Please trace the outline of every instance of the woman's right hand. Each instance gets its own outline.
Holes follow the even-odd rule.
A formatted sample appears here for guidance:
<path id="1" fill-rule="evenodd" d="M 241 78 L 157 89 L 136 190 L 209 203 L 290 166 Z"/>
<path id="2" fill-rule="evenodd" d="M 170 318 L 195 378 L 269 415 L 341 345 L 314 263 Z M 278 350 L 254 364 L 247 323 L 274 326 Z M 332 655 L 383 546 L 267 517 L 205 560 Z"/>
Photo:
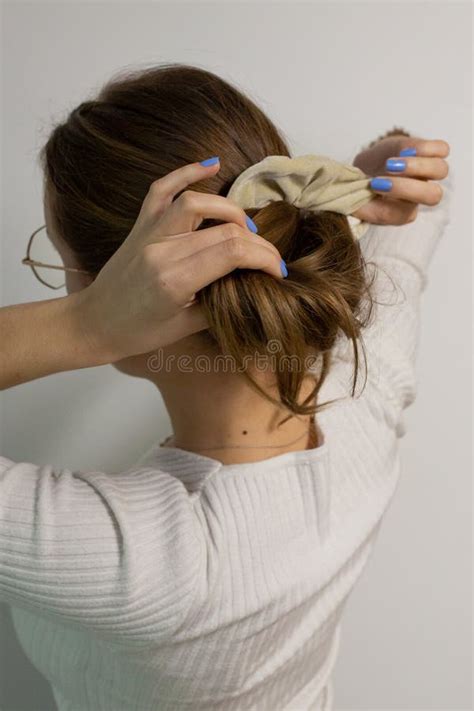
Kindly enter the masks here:
<path id="1" fill-rule="evenodd" d="M 403 225 L 416 219 L 419 204 L 434 206 L 439 203 L 443 195 L 443 189 L 436 181 L 442 180 L 448 175 L 449 167 L 445 159 L 449 155 L 450 147 L 446 141 L 426 139 L 403 135 L 392 135 L 380 139 L 357 155 L 352 163 L 367 175 L 389 180 L 393 186 L 388 192 L 370 185 L 376 197 L 351 214 L 356 217 L 372 224 L 389 225 Z M 405 162 L 406 168 L 402 171 L 390 169 L 389 161 Z M 416 148 L 416 156 L 400 156 L 401 151 L 408 148 Z"/>
<path id="2" fill-rule="evenodd" d="M 178 169 L 151 184 L 134 227 L 125 241 L 105 265 L 91 284 L 76 294 L 81 331 L 91 347 L 101 353 L 101 359 L 112 362 L 166 345 L 208 327 L 201 305 L 195 302 L 195 294 L 205 286 L 237 268 L 262 270 L 276 278 L 283 278 L 281 256 L 276 247 L 249 229 L 246 212 L 229 198 L 185 189 L 191 184 L 213 176 L 221 168 L 219 163 L 206 167 L 197 162 Z M 225 223 L 195 231 L 204 219 L 215 219 Z"/>

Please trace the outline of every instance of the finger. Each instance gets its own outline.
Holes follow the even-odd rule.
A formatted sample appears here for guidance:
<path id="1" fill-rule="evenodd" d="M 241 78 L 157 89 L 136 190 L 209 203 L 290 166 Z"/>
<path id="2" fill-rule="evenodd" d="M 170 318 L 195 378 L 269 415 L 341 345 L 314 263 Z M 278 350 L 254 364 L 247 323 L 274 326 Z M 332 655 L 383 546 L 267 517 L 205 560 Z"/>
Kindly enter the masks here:
<path id="1" fill-rule="evenodd" d="M 142 222 L 153 222 L 157 220 L 164 211 L 172 202 L 176 195 L 181 191 L 187 188 L 191 184 L 203 180 L 216 174 L 220 168 L 220 162 L 210 166 L 203 166 L 198 162 L 194 162 L 183 166 L 152 182 L 142 204 L 138 219 Z"/>
<path id="2" fill-rule="evenodd" d="M 407 148 L 416 148 L 416 155 L 423 157 L 435 157 L 446 158 L 450 153 L 450 145 L 445 141 L 441 139 L 428 139 L 412 136 L 409 137 L 401 136 L 397 138 L 398 154 L 403 150 Z"/>
<path id="3" fill-rule="evenodd" d="M 197 231 L 175 236 L 165 237 L 160 240 L 160 248 L 163 253 L 167 247 L 169 254 L 168 259 L 176 260 L 185 258 L 196 252 L 221 242 L 236 238 L 240 238 L 246 240 L 250 239 L 265 248 L 269 250 L 279 258 L 281 258 L 279 251 L 274 245 L 260 235 L 251 233 L 246 229 L 234 223 L 230 222 Z"/>
<path id="4" fill-rule="evenodd" d="M 256 241 L 247 239 L 232 238 L 205 248 L 173 264 L 172 279 L 168 278 L 168 283 L 171 282 L 179 286 L 179 298 L 182 303 L 188 303 L 199 290 L 236 269 L 246 269 L 261 270 L 279 279 L 283 278 L 281 257 L 276 255 Z"/>
<path id="5" fill-rule="evenodd" d="M 202 193 L 190 190 L 185 190 L 172 203 L 159 219 L 154 234 L 160 236 L 170 236 L 195 231 L 205 218 L 235 223 L 253 234 L 257 231 L 252 226 L 252 222 L 245 212 L 239 205 L 229 198 L 209 193 Z"/>
<path id="6" fill-rule="evenodd" d="M 386 195 L 390 197 L 406 200 L 415 203 L 419 203 L 430 206 L 437 205 L 441 200 L 444 193 L 443 189 L 439 183 L 430 181 L 420 180 L 414 178 L 377 176 L 370 181 L 369 186 L 376 194 Z"/>
<path id="7" fill-rule="evenodd" d="M 449 174 L 449 167 L 448 162 L 441 158 L 407 157 L 394 156 L 386 160 L 385 169 L 388 174 L 398 174 L 403 173 L 403 177 L 413 177 L 436 180 L 442 180 Z"/>

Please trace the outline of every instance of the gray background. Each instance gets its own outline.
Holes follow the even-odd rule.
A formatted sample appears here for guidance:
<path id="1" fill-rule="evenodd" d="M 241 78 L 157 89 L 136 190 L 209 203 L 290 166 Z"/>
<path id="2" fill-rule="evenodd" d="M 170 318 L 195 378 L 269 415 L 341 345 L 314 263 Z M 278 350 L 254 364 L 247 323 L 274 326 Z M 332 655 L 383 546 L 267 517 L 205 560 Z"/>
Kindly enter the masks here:
<path id="1" fill-rule="evenodd" d="M 204 3 L 4 3 L 2 45 L 2 292 L 4 304 L 49 298 L 56 294 L 41 286 L 21 263 L 29 234 L 43 222 L 40 172 L 35 158 L 53 120 L 61 117 L 120 68 L 166 61 L 194 63 L 221 74 L 249 92 L 283 130 L 295 154 L 317 151 L 345 161 L 362 144 L 397 124 L 423 137 L 446 139 L 451 145 L 450 161 L 457 178 L 452 224 L 434 258 L 422 307 L 423 321 L 418 363 L 419 381 L 417 401 L 404 415 L 408 430 L 402 441 L 403 474 L 396 497 L 388 513 L 373 557 L 347 607 L 335 680 L 335 709 L 471 709 L 471 528 L 471 371 L 471 348 L 465 329 L 472 323 L 470 309 L 472 184 L 471 179 L 471 4 L 384 2 L 244 3 Z M 127 468 L 152 442 L 170 434 L 168 419 L 154 387 L 104 367 L 51 376 L 2 393 L 1 453 L 10 458 L 77 468 Z M 29 665 L 12 632 L 7 608 L 0 607 L 1 709 L 54 710 L 47 682 Z"/>

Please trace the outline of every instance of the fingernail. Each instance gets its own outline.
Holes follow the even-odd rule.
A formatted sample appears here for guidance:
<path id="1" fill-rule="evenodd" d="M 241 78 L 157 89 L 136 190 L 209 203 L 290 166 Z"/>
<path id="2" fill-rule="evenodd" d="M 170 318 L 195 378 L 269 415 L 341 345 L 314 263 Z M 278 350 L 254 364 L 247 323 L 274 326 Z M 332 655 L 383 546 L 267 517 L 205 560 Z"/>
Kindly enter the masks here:
<path id="1" fill-rule="evenodd" d="M 288 275 L 288 270 L 286 264 L 286 263 L 282 258 L 280 262 L 280 263 L 282 275 L 286 278 Z"/>
<path id="2" fill-rule="evenodd" d="M 391 158 L 386 161 L 386 166 L 387 170 L 397 172 L 401 172 L 405 170 L 406 168 L 406 161 Z"/>
<path id="3" fill-rule="evenodd" d="M 382 191 L 390 191 L 392 187 L 392 182 L 390 179 L 380 178 L 375 178 L 370 181 L 370 187 L 375 190 Z"/>
<path id="4" fill-rule="evenodd" d="M 401 151 L 400 151 L 399 155 L 402 156 L 414 156 L 418 153 L 417 152 L 416 148 L 412 147 L 408 148 L 406 148 Z"/>
<path id="5" fill-rule="evenodd" d="M 252 219 L 248 216 L 246 216 L 246 222 L 248 227 L 252 232 L 257 233 L 258 231 L 258 229 L 256 225 Z"/>
<path id="6" fill-rule="evenodd" d="M 200 162 L 200 165 L 208 167 L 206 166 L 209 166 L 214 165 L 219 162 L 219 157 L 215 156 L 204 160 Z"/>

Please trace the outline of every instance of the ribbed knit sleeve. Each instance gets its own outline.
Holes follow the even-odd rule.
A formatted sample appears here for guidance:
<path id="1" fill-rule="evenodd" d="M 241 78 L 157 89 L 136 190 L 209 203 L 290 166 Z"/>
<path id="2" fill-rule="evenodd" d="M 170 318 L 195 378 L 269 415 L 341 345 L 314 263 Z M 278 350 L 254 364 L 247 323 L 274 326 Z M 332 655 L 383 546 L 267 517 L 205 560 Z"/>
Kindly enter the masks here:
<path id="1" fill-rule="evenodd" d="M 182 482 L 166 473 L 144 468 L 113 475 L 96 472 L 55 471 L 49 466 L 37 466 L 0 457 L 0 600 L 74 626 L 86 627 L 119 643 L 141 645 L 149 639 L 164 640 L 178 627 L 189 608 L 202 558 L 202 549 L 190 498 Z"/>
<path id="2" fill-rule="evenodd" d="M 420 318 L 421 296 L 427 285 L 429 265 L 450 218 L 453 183 L 451 174 L 441 183 L 444 193 L 439 205 L 433 206 L 419 205 L 417 218 L 414 222 L 401 226 L 371 226 L 360 242 L 365 259 L 372 264 L 369 271 L 375 268 L 376 276 L 372 291 L 376 301 L 369 326 L 363 331 L 363 342 L 367 356 L 367 378 L 377 393 L 389 419 L 400 437 L 406 432 L 402 419 L 403 410 L 415 400 L 417 385 L 417 354 L 421 325 Z"/>

